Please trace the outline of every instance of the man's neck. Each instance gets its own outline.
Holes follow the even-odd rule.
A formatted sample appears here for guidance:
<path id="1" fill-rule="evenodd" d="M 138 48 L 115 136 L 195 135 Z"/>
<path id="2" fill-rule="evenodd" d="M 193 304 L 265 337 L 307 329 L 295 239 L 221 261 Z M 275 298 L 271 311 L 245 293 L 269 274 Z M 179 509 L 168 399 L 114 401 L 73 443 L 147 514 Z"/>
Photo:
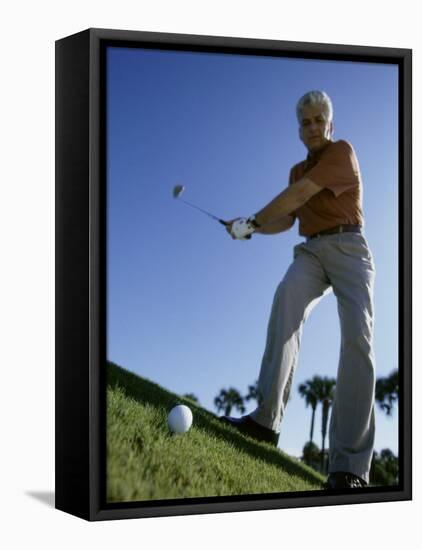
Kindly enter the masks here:
<path id="1" fill-rule="evenodd" d="M 316 150 L 308 150 L 307 160 L 312 160 L 315 158 L 319 157 L 319 156 L 327 147 L 333 143 L 334 142 L 330 139 L 321 147 Z"/>

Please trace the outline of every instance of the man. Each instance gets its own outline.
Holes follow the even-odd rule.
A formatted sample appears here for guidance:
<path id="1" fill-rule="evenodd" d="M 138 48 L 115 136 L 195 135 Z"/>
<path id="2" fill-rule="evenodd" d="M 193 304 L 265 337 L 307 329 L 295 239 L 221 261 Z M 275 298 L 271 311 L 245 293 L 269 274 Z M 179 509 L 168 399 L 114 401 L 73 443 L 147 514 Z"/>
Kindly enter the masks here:
<path id="1" fill-rule="evenodd" d="M 332 290 L 337 300 L 341 331 L 341 346 L 336 385 L 329 430 L 329 474 L 325 488 L 334 489 L 363 487 L 369 483 L 369 473 L 373 450 L 375 429 L 374 412 L 375 364 L 373 349 L 373 289 L 375 274 L 373 258 L 363 233 L 362 186 L 358 162 L 352 146 L 345 140 L 333 141 L 332 103 L 326 92 L 312 91 L 300 98 L 297 107 L 300 138 L 309 151 L 306 160 L 297 164 L 291 169 L 288 187 L 273 200 L 252 217 L 230 220 L 227 230 L 234 239 L 251 238 L 252 233 L 273 234 L 288 230 L 298 217 L 299 233 L 307 240 L 294 247 L 294 259 L 276 291 L 268 326 L 267 339 L 258 382 L 259 405 L 251 414 L 240 418 L 222 417 L 222 421 L 253 437 L 276 445 L 297 362 L 303 325 L 311 310 L 323 296 Z"/>

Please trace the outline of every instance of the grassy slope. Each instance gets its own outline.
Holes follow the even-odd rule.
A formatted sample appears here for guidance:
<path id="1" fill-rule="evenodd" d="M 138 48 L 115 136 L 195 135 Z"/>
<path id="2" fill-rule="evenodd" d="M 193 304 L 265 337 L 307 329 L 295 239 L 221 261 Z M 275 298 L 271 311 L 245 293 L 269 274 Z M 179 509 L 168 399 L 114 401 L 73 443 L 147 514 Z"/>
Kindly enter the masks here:
<path id="1" fill-rule="evenodd" d="M 279 492 L 320 490 L 323 479 L 320 474 L 271 446 L 243 436 L 233 429 L 220 423 L 216 416 L 203 409 L 188 399 L 182 398 L 109 362 L 107 376 L 107 487 L 108 501 L 115 502 L 138 500 L 256 494 Z M 167 413 L 177 403 L 183 403 L 189 406 L 193 413 L 193 425 L 187 434 L 172 436 L 167 427 Z"/>

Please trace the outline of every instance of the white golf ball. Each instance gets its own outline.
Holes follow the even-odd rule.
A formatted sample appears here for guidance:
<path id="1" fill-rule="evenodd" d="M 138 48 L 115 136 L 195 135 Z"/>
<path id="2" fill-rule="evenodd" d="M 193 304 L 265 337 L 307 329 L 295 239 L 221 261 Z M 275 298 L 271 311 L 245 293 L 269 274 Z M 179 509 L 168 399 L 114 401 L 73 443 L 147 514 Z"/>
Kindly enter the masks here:
<path id="1" fill-rule="evenodd" d="M 170 430 L 174 433 L 184 433 L 188 431 L 192 424 L 193 416 L 190 408 L 185 405 L 178 405 L 172 408 L 168 416 L 168 425 Z"/>

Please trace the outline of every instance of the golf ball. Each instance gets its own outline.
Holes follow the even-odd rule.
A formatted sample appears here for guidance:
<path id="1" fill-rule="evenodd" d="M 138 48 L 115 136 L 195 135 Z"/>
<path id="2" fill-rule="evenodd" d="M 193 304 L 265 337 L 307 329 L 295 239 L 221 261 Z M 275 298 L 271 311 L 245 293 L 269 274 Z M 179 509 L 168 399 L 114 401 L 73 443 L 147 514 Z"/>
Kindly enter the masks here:
<path id="1" fill-rule="evenodd" d="M 174 433 L 184 433 L 188 431 L 192 424 L 193 416 L 190 408 L 185 405 L 178 405 L 172 408 L 168 416 L 168 425 L 170 430 Z"/>

